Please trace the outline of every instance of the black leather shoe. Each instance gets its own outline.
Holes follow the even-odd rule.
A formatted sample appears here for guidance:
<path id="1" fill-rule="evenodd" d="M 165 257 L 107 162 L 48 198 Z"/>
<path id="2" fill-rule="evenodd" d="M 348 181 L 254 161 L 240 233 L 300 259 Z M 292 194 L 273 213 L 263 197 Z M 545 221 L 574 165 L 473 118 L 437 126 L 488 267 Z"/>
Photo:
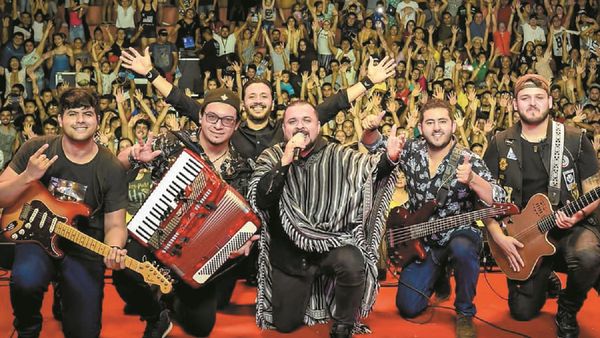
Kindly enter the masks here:
<path id="1" fill-rule="evenodd" d="M 564 309 L 559 306 L 559 308 L 555 320 L 557 327 L 557 338 L 575 338 L 579 337 L 579 328 L 576 317 L 576 313 L 570 312 Z"/>
<path id="2" fill-rule="evenodd" d="M 352 333 L 353 325 L 344 324 L 340 323 L 334 323 L 331 329 L 330 334 L 330 338 L 348 338 L 352 337 Z"/>
<path id="3" fill-rule="evenodd" d="M 548 280 L 547 297 L 550 298 L 557 298 L 560 294 L 562 289 L 562 285 L 561 281 L 557 275 L 556 272 L 552 271 L 550 275 Z"/>

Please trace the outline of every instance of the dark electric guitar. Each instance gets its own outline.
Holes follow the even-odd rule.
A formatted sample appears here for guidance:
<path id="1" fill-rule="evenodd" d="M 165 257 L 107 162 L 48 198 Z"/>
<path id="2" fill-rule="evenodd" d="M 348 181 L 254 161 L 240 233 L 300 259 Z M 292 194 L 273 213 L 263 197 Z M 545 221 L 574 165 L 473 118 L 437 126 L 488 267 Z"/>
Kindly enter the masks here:
<path id="1" fill-rule="evenodd" d="M 428 221 L 435 211 L 436 207 L 435 201 L 431 201 L 426 203 L 414 213 L 400 207 L 396 207 L 391 210 L 387 222 L 387 228 L 386 235 L 388 247 L 388 255 L 391 263 L 398 269 L 407 265 L 415 259 L 425 260 L 427 254 L 420 239 L 427 236 L 461 226 L 470 224 L 478 220 L 492 217 L 512 215 L 519 213 L 518 207 L 511 203 L 502 203 L 494 204 L 490 207 L 477 210 L 457 215 L 434 220 Z"/>
<path id="2" fill-rule="evenodd" d="M 10 241 L 21 242 L 35 242 L 44 248 L 51 257 L 61 258 L 64 254 L 57 245 L 59 235 L 104 257 L 109 254 L 111 247 L 81 232 L 71 225 L 76 217 L 89 217 L 90 211 L 86 205 L 77 202 L 61 201 L 53 197 L 40 182 L 33 182 L 12 206 L 3 210 L 0 219 L 0 233 Z M 140 262 L 128 256 L 125 256 L 125 266 L 143 276 L 145 282 L 159 286 L 162 293 L 169 293 L 172 288 L 171 281 L 149 262 Z"/>
<path id="3" fill-rule="evenodd" d="M 556 214 L 553 210 L 549 199 L 543 194 L 538 193 L 533 196 L 520 214 L 504 219 L 505 234 L 513 237 L 522 243 L 525 247 L 517 249 L 525 265 L 517 272 L 512 269 L 509 262 L 502 249 L 492 240 L 488 241 L 491 252 L 497 264 L 508 278 L 515 280 L 525 280 L 530 277 L 536 265 L 541 257 L 552 255 L 556 252 L 556 248 L 548 239 L 547 235 L 550 230 L 557 226 L 556 221 Z M 600 187 L 598 187 L 585 194 L 575 201 L 567 205 L 558 210 L 563 211 L 568 218 L 595 201 L 600 198 Z"/>

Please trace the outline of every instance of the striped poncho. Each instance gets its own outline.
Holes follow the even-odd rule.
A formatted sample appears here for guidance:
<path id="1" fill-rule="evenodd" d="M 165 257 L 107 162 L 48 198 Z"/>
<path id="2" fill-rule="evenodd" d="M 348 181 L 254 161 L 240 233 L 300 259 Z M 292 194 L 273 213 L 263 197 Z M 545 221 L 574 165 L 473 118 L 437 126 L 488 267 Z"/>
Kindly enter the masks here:
<path id="1" fill-rule="evenodd" d="M 397 170 L 391 175 L 376 182 L 378 164 L 382 155 L 373 155 L 363 154 L 337 144 L 329 144 L 309 156 L 303 163 L 290 165 L 279 203 L 279 211 L 283 229 L 296 246 L 307 252 L 327 252 L 331 249 L 347 245 L 356 246 L 363 253 L 366 275 L 365 288 L 359 315 L 365 318 L 373 307 L 378 290 L 376 263 L 379 257 L 378 250 L 384 230 L 384 220 L 395 182 Z M 263 222 L 260 243 L 257 308 L 257 325 L 262 328 L 273 328 L 271 295 L 271 266 L 269 258 L 270 241 L 268 211 L 259 209 L 256 200 L 258 183 L 262 177 L 280 164 L 283 152 L 282 145 L 276 145 L 265 150 L 257 160 L 255 170 L 249 185 L 249 201 Z M 318 276 L 313 284 L 309 304 L 305 312 L 304 321 L 309 325 L 326 322 L 335 311 L 334 292 L 334 279 L 328 276 Z M 355 325 L 355 332 L 369 332 L 363 325 Z"/>

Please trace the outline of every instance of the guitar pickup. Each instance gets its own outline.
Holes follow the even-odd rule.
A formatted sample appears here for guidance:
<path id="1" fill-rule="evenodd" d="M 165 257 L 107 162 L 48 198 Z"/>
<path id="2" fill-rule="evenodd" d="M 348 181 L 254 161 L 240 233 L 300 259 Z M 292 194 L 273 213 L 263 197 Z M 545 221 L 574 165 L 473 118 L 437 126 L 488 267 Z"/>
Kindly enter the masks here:
<path id="1" fill-rule="evenodd" d="M 22 220 L 27 220 L 28 216 L 31 211 L 31 207 L 30 204 L 26 203 L 22 208 L 21 212 L 19 216 L 19 219 Z"/>

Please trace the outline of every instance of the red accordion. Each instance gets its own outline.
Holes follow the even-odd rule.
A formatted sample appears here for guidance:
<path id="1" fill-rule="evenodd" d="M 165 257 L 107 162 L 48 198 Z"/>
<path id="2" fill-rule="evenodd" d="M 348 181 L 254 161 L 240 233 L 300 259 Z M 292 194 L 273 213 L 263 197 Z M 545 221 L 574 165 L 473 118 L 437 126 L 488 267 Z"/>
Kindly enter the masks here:
<path id="1" fill-rule="evenodd" d="M 127 227 L 131 235 L 144 245 L 153 249 L 156 257 L 184 280 L 188 284 L 193 287 L 199 287 L 209 279 L 227 260 L 231 252 L 238 250 L 259 228 L 260 222 L 245 199 L 235 190 L 221 179 L 199 155 L 185 148 L 129 223 Z"/>

